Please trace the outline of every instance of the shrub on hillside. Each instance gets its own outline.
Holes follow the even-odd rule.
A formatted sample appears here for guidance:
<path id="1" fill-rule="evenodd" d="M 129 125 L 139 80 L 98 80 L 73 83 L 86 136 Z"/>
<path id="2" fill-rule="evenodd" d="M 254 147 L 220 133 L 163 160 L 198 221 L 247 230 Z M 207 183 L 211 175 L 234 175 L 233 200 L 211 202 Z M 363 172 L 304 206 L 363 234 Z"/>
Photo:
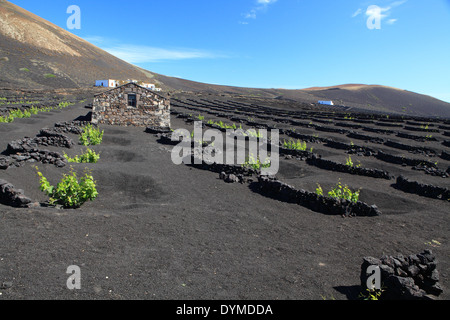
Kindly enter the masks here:
<path id="1" fill-rule="evenodd" d="M 98 195 L 94 179 L 91 174 L 87 173 L 82 177 L 78 179 L 77 175 L 72 168 L 70 174 L 64 174 L 63 179 L 56 186 L 52 186 L 39 170 L 36 166 L 38 176 L 40 177 L 40 189 L 49 196 L 49 203 L 53 205 L 58 204 L 66 208 L 78 208 L 87 201 L 93 201 Z"/>

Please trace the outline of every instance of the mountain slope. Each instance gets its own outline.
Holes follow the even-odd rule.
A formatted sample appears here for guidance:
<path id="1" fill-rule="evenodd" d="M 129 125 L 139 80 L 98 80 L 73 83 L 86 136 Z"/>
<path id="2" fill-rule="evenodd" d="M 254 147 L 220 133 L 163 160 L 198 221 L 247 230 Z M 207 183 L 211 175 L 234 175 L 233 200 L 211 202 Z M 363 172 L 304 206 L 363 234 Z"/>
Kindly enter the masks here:
<path id="1" fill-rule="evenodd" d="M 450 117 L 450 104 L 429 96 L 395 88 L 385 86 L 375 85 L 349 84 L 345 85 L 320 88 L 309 88 L 303 90 L 321 99 L 332 100 L 338 104 L 351 106 L 354 108 L 368 111 L 372 111 L 388 113 L 396 113 L 417 116 L 431 116 Z"/>
<path id="2" fill-rule="evenodd" d="M 127 79 L 149 80 L 148 76 L 135 66 L 117 58 L 67 31 L 5 0 L 0 0 L 0 79 L 2 87 L 53 88 L 72 88 L 92 86 L 96 79 L 110 78 Z"/>

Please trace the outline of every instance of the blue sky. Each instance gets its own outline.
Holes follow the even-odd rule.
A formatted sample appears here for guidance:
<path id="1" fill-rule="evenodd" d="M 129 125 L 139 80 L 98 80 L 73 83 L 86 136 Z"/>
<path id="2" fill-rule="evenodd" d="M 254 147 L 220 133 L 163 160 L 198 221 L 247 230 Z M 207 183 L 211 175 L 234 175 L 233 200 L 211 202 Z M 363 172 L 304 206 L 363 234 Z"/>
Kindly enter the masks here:
<path id="1" fill-rule="evenodd" d="M 326 86 L 350 83 L 377 84 L 395 87 L 430 95 L 450 103 L 450 0 L 204 0 L 136 0 L 132 1 L 52 0 L 10 0 L 14 3 L 66 29 L 68 17 L 67 8 L 71 5 L 78 5 L 81 11 L 81 29 L 74 29 L 69 31 L 129 62 L 154 72 L 201 82 L 246 87 L 299 89 L 315 86 Z"/>

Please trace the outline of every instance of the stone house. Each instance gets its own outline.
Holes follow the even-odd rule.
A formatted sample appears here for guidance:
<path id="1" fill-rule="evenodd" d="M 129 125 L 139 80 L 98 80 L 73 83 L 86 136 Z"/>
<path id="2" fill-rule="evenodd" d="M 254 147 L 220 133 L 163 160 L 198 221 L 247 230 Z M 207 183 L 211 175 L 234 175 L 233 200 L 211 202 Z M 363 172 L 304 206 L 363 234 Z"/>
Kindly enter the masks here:
<path id="1" fill-rule="evenodd" d="M 135 83 L 128 83 L 123 85 L 96 95 L 94 97 L 92 115 L 92 124 L 102 124 L 126 126 L 149 126 L 163 128 L 170 128 L 170 100 L 162 95 L 155 92 L 149 89 L 142 87 Z"/>

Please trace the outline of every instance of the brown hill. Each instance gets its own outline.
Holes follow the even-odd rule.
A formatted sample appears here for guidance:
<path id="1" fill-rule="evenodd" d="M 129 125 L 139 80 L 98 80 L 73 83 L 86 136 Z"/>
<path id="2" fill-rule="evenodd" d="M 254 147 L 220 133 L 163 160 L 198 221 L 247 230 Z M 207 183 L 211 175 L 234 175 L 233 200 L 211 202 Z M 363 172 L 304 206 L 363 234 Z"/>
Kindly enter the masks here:
<path id="1" fill-rule="evenodd" d="M 413 92 L 396 88 L 378 85 L 347 84 L 339 86 L 310 88 L 302 90 L 312 94 L 321 99 L 332 100 L 337 104 L 350 106 L 354 109 L 358 109 L 367 111 L 387 113 L 396 113 L 417 116 L 450 117 L 450 104 L 427 95 L 420 94 Z"/>
<path id="2" fill-rule="evenodd" d="M 61 28 L 5 0 L 0 0 L 0 87 L 48 88 L 72 88 L 92 86 L 96 79 L 110 78 L 149 80 L 148 76 L 135 66 L 117 58 L 97 47 Z"/>

